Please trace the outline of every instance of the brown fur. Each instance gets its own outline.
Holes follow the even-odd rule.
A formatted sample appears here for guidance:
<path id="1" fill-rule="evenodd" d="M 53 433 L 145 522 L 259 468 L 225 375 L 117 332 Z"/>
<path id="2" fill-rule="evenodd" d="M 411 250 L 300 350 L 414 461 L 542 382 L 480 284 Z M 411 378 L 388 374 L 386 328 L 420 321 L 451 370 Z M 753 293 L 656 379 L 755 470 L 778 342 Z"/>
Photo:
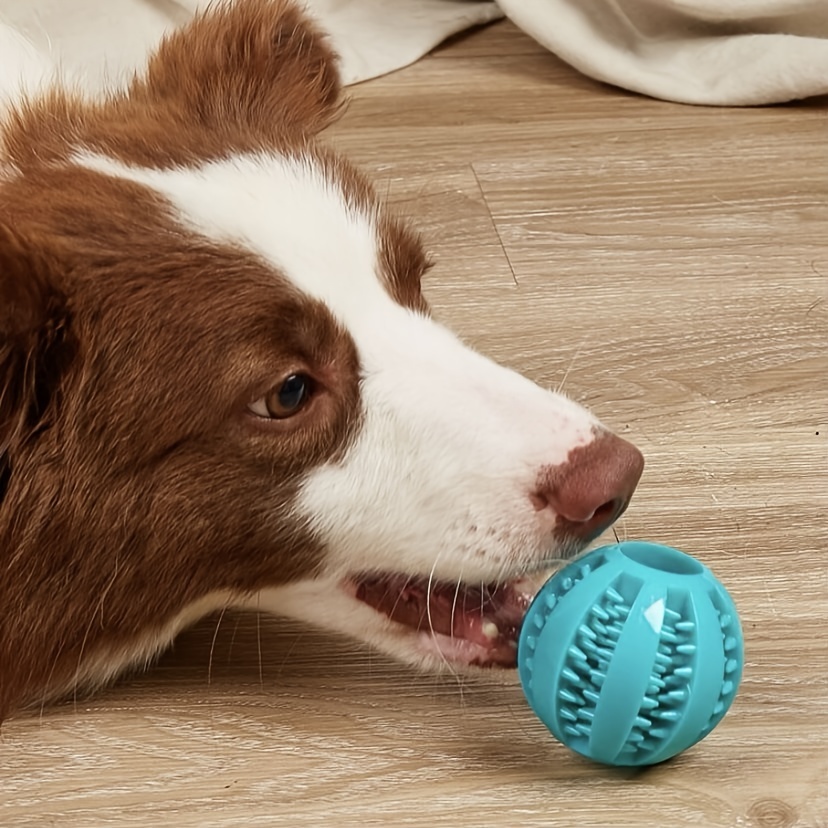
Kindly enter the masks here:
<path id="1" fill-rule="evenodd" d="M 333 53 L 324 38 L 293 4 L 284 0 L 244 0 L 240 4 L 220 3 L 165 40 L 150 61 L 145 75 L 136 77 L 125 92 L 91 104 L 61 89 L 19 108 L 6 125 L 3 141 L 4 156 L 21 169 L 63 159 L 80 147 L 124 161 L 147 166 L 167 167 L 177 164 L 195 164 L 240 152 L 295 146 L 327 126 L 341 111 L 340 84 Z"/>
<path id="2" fill-rule="evenodd" d="M 320 303 L 298 294 L 286 281 L 250 254 L 203 240 L 175 224 L 164 202 L 141 187 L 67 163 L 72 152 L 82 147 L 140 164 L 200 163 L 232 152 L 265 147 L 288 153 L 304 146 L 337 112 L 339 87 L 329 48 L 292 6 L 280 1 L 250 0 L 201 17 L 162 46 L 145 79 L 136 79 L 127 94 L 89 106 L 59 91 L 13 114 L 5 133 L 5 156 L 20 172 L 0 185 L 0 679 L 0 720 L 17 707 L 69 688 L 91 660 L 131 645 L 167 624 L 188 604 L 218 590 L 243 593 L 290 580 L 318 566 L 324 549 L 289 512 L 302 471 L 345 449 L 359 427 L 358 362 L 352 341 Z M 425 309 L 418 283 L 425 264 L 417 239 L 392 219 L 383 219 L 382 264 L 390 287 L 413 306 Z M 318 389 L 303 412 L 285 421 L 259 421 L 246 407 L 294 370 L 312 374 Z M 374 196 L 354 171 L 331 156 L 321 155 L 353 196 L 373 205 Z"/>

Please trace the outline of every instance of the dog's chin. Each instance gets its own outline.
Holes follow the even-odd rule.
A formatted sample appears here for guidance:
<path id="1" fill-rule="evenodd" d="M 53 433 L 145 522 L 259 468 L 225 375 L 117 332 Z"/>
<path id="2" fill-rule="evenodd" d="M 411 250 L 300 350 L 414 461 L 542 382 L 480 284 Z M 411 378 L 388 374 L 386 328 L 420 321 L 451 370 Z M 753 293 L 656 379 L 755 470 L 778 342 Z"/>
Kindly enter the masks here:
<path id="1" fill-rule="evenodd" d="M 518 640 L 523 618 L 535 594 L 553 570 L 554 566 L 542 571 L 495 583 L 446 581 L 399 573 L 370 573 L 310 580 L 264 591 L 254 598 L 255 608 L 292 617 L 364 642 L 398 660 L 425 670 L 476 671 L 480 669 L 510 670 L 516 667 Z"/>
<path id="2" fill-rule="evenodd" d="M 341 589 L 358 602 L 373 610 L 383 623 L 395 633 L 396 644 L 402 639 L 405 649 L 413 649 L 418 661 L 432 661 L 458 667 L 511 668 L 516 665 L 517 644 L 523 617 L 536 591 L 536 586 L 525 578 L 509 582 L 493 584 L 479 583 L 471 584 L 394 573 L 390 574 L 363 574 L 343 580 Z"/>

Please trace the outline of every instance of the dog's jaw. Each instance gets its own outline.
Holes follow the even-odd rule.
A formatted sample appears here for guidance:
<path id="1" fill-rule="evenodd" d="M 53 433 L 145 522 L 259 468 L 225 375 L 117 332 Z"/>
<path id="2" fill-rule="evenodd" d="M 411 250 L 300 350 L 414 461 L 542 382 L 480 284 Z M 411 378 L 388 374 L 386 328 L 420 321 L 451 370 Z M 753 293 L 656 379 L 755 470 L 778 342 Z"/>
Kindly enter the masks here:
<path id="1" fill-rule="evenodd" d="M 401 624 L 356 597 L 354 579 L 330 576 L 308 580 L 277 588 L 263 590 L 240 604 L 247 609 L 291 617 L 318 628 L 322 628 L 365 643 L 397 660 L 419 668 L 432 671 L 514 667 L 519 625 L 497 642 L 488 643 L 433 629 L 427 621 L 420 625 Z M 522 595 L 513 609 L 522 612 L 549 573 L 539 573 L 516 580 L 513 588 Z"/>

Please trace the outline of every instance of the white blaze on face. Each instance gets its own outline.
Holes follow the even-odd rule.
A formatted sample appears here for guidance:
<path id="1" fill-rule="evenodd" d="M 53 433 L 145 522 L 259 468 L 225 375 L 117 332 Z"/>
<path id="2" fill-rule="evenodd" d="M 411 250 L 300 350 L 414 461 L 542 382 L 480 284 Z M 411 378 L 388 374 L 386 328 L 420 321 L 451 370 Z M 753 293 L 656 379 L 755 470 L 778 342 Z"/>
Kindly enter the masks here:
<path id="1" fill-rule="evenodd" d="M 559 395 L 551 393 L 469 349 L 441 325 L 394 302 L 380 276 L 375 218 L 349 202 L 337 182 L 330 181 L 314 160 L 255 155 L 208 163 L 198 169 L 144 170 L 97 157 L 78 159 L 86 166 L 147 185 L 168 199 L 179 211 L 180 222 L 215 240 L 243 245 L 274 266 L 304 292 L 324 302 L 351 335 L 359 353 L 364 377 L 361 390 L 365 424 L 344 460 L 317 468 L 306 479 L 298 505 L 329 544 L 332 568 L 344 572 L 385 569 L 429 574 L 434 566 L 440 578 L 490 579 L 554 553 L 551 529 L 555 515 L 537 513 L 529 499 L 541 468 L 563 463 L 572 449 L 591 441 L 597 421 L 581 407 Z"/>

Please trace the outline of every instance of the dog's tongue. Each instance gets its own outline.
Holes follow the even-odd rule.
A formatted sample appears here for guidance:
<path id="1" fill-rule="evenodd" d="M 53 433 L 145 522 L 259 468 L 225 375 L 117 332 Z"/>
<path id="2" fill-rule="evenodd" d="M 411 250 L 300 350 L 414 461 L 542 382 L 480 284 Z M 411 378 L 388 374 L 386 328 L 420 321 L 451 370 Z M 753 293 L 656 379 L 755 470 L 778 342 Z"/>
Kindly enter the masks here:
<path id="1" fill-rule="evenodd" d="M 512 667 L 516 665 L 517 642 L 522 620 L 531 600 L 531 591 L 514 584 L 475 587 L 445 582 L 429 582 L 423 579 L 409 579 L 402 576 L 368 576 L 356 580 L 356 597 L 398 623 L 415 629 L 434 633 L 479 645 L 482 655 L 472 662 L 481 666 L 495 666 Z"/>

